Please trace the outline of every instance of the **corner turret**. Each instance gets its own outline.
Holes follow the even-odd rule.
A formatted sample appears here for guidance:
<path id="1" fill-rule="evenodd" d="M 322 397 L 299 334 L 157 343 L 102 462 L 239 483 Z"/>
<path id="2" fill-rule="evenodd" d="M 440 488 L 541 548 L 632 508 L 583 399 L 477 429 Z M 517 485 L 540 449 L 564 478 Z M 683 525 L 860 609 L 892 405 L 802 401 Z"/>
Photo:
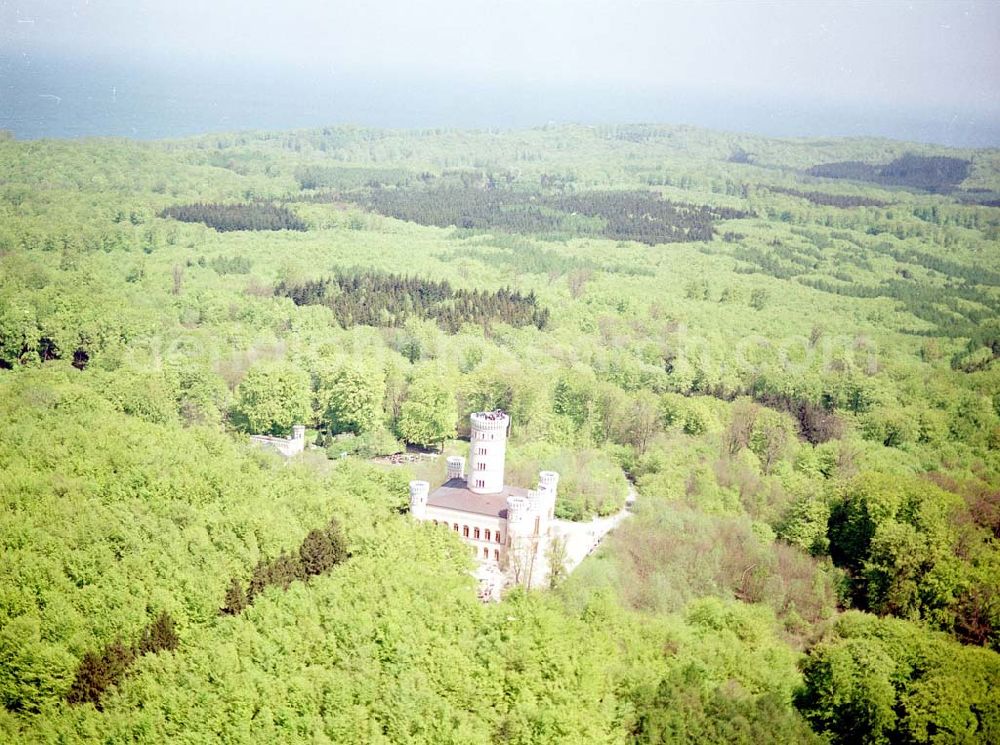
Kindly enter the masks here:
<path id="1" fill-rule="evenodd" d="M 446 461 L 446 480 L 465 479 L 465 458 L 458 456 L 449 456 Z"/>
<path id="2" fill-rule="evenodd" d="M 543 512 L 547 520 L 554 520 L 554 510 L 557 494 L 559 478 L 559 474 L 554 471 L 543 471 L 539 473 L 538 491 L 540 492 L 540 504 Z"/>
<path id="3" fill-rule="evenodd" d="M 512 495 L 507 497 L 506 501 L 507 509 L 507 525 L 508 533 L 512 540 L 516 538 L 525 535 L 528 531 L 528 521 L 527 519 L 531 506 L 529 499 L 525 497 Z"/>
<path id="4" fill-rule="evenodd" d="M 424 520 L 426 517 L 426 510 L 429 493 L 429 483 L 426 481 L 414 480 L 409 483 L 409 494 L 410 512 L 412 517 L 418 520 Z"/>

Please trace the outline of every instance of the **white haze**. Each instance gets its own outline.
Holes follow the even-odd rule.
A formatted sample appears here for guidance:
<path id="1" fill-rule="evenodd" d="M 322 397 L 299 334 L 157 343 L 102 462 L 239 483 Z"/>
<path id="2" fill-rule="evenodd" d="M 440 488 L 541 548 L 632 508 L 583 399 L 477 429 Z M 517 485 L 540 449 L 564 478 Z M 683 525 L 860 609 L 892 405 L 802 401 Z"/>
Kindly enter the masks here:
<path id="1" fill-rule="evenodd" d="M 827 105 L 875 106 L 884 109 L 934 109 L 937 116 L 973 119 L 995 126 L 1000 118 L 1000 3 L 991 1 L 867 2 L 825 1 L 781 2 L 613 2 L 609 0 L 460 0 L 355 2 L 228 0 L 100 0 L 60 2 L 56 0 L 0 0 L 0 51 L 26 60 L 56 54 L 88 60 L 161 67 L 192 65 L 259 68 L 315 78 L 383 81 L 389 85 L 404 80 L 452 81 L 463 92 L 477 85 L 573 90 L 586 88 L 636 92 L 636 101 L 652 92 L 695 92 L 718 99 L 760 97 Z"/>

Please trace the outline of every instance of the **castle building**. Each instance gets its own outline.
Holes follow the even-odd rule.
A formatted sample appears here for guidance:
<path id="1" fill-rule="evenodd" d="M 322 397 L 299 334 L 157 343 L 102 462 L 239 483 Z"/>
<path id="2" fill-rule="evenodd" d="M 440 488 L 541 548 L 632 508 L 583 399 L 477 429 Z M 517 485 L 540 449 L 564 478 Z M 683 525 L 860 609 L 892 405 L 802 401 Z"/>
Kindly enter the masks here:
<path id="1" fill-rule="evenodd" d="M 506 412 L 498 411 L 472 413 L 470 421 L 469 471 L 465 471 L 466 459 L 458 455 L 447 458 L 445 482 L 432 491 L 427 481 L 410 481 L 410 513 L 416 520 L 429 521 L 458 533 L 481 563 L 492 565 L 506 573 L 511 581 L 528 586 L 542 583 L 547 577 L 545 557 L 554 511 L 559 475 L 552 471 L 540 472 L 537 488 L 532 490 L 504 484 L 505 456 L 511 421 Z"/>

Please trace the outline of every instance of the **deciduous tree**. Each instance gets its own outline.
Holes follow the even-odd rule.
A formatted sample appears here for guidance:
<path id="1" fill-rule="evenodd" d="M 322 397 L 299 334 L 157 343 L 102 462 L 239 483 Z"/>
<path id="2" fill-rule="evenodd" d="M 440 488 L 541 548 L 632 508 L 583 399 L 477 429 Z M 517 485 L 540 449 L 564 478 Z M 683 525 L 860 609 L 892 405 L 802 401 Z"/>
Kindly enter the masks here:
<path id="1" fill-rule="evenodd" d="M 277 435 L 288 434 L 293 425 L 309 422 L 311 411 L 311 387 L 308 373 L 287 363 L 261 363 L 250 369 L 238 388 L 238 398 L 235 410 L 238 417 L 250 432 Z"/>

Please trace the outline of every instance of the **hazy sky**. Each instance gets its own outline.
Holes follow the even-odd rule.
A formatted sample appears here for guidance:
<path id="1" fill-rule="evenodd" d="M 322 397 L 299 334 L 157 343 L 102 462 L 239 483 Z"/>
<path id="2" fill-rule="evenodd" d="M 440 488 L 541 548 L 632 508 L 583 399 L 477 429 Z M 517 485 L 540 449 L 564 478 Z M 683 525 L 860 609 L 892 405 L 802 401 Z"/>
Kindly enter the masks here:
<path id="1" fill-rule="evenodd" d="M 418 77 L 495 83 L 572 84 L 709 89 L 717 93 L 804 97 L 831 102 L 881 103 L 891 106 L 957 106 L 991 115 L 1000 113 L 1000 3 L 995 0 L 954 0 L 861 2 L 809 0 L 795 2 L 551 0 L 391 0 L 272 0 L 0 0 L 0 48 L 9 53 L 35 55 L 55 53 L 165 65 L 174 61 L 308 67 L 323 75 L 393 80 Z"/>

